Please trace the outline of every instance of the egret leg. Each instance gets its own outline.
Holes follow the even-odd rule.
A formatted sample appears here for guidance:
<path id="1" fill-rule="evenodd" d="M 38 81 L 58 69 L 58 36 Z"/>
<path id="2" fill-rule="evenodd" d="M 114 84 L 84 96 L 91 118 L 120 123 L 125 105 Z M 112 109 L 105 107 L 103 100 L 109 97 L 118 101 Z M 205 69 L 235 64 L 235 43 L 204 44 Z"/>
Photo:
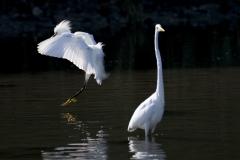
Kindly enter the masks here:
<path id="1" fill-rule="evenodd" d="M 155 130 L 156 126 L 154 126 L 151 130 L 151 135 L 153 138 L 153 134 Z"/>
<path id="2" fill-rule="evenodd" d="M 74 98 L 76 97 L 85 90 L 87 83 L 90 77 L 90 74 L 85 74 L 85 79 L 84 84 L 80 91 L 79 91 L 65 102 L 62 104 L 61 105 L 61 106 L 65 106 L 71 103 L 71 102 L 75 102 L 78 101 Z"/>
<path id="3" fill-rule="evenodd" d="M 145 123 L 144 127 L 145 129 L 145 137 L 149 136 L 148 135 L 149 127 L 149 123 Z"/>

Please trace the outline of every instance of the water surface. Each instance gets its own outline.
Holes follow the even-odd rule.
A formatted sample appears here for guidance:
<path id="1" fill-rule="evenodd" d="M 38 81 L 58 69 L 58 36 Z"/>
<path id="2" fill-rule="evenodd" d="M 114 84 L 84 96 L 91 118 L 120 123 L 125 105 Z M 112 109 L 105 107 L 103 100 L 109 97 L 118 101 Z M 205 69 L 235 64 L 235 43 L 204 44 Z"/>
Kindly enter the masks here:
<path id="1" fill-rule="evenodd" d="M 137 130 L 131 133 L 127 132 L 128 123 L 134 111 L 138 105 L 155 91 L 156 85 L 156 69 L 138 70 L 112 70 L 109 78 L 103 81 L 103 85 L 97 85 L 92 76 L 85 91 L 77 98 L 78 102 L 65 107 L 59 106 L 82 87 L 84 76 L 83 72 L 79 70 L 70 70 L 12 74 L 0 74 L 0 101 L 1 105 L 0 120 L 0 159 L 112 159 L 116 160 L 129 159 L 158 159 L 162 160 L 177 159 L 238 159 L 240 155 L 239 117 L 240 67 L 213 67 L 206 68 L 188 69 L 184 68 L 176 69 L 163 69 L 166 101 L 165 112 L 162 120 L 157 126 L 154 138 L 145 139 L 143 130 Z"/>

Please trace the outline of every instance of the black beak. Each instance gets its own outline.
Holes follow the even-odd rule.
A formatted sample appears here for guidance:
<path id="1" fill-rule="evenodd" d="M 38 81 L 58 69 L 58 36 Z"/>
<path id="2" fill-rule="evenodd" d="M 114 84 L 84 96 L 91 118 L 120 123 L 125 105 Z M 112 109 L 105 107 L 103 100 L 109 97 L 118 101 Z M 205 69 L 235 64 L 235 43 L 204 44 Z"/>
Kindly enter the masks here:
<path id="1" fill-rule="evenodd" d="M 54 34 L 51 38 L 55 37 L 57 34 L 58 33 L 54 33 Z"/>

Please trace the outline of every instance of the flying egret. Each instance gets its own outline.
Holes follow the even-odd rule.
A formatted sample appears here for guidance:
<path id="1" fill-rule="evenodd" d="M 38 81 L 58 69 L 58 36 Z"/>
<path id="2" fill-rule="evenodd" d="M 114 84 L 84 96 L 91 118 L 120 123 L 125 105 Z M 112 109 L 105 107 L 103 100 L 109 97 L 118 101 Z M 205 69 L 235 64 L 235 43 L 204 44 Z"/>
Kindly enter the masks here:
<path id="1" fill-rule="evenodd" d="M 135 111 L 129 123 L 128 130 L 130 133 L 138 128 L 146 130 L 145 131 L 145 136 L 147 137 L 149 129 L 151 129 L 152 135 L 157 125 L 161 120 L 163 115 L 164 109 L 165 100 L 164 99 L 164 87 L 163 83 L 162 66 L 161 58 L 159 49 L 158 44 L 158 35 L 160 31 L 164 32 L 165 30 L 158 23 L 155 27 L 155 41 L 154 39 L 155 47 L 155 53 L 157 61 L 157 68 L 158 72 L 157 79 L 157 87 L 155 93 L 154 93 L 148 98 L 138 106 L 138 107 Z"/>
<path id="2" fill-rule="evenodd" d="M 104 58 L 103 60 L 104 54 L 102 49 L 103 43 L 96 43 L 92 35 L 84 32 L 79 32 L 71 33 L 70 21 L 64 20 L 58 24 L 54 29 L 54 35 L 50 38 L 39 43 L 37 48 L 40 54 L 45 55 L 66 59 L 72 62 L 79 68 L 85 71 L 85 79 L 84 84 L 81 90 L 79 91 L 60 106 L 65 106 L 72 102 L 76 102 L 75 97 L 79 95 L 80 93 L 84 91 L 91 74 L 94 74 L 96 80 L 99 85 L 101 85 L 103 79 L 107 78 L 108 74 L 105 71 L 104 64 Z"/>

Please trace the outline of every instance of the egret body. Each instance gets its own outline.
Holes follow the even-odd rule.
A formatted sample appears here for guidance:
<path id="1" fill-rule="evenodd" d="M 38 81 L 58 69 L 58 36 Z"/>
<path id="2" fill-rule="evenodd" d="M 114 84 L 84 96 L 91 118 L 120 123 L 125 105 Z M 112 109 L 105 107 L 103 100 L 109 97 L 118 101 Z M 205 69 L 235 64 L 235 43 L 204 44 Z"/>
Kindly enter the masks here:
<path id="1" fill-rule="evenodd" d="M 154 39 L 155 47 L 155 51 L 157 62 L 157 84 L 156 91 L 148 98 L 138 106 L 138 107 L 133 114 L 128 126 L 128 131 L 131 132 L 137 129 L 137 128 L 144 129 L 145 131 L 145 136 L 147 137 L 150 128 L 152 133 L 153 133 L 155 129 L 157 124 L 161 121 L 164 111 L 164 106 L 165 102 L 164 97 L 164 86 L 163 82 L 162 65 L 160 53 L 158 45 L 158 35 L 160 31 L 164 32 L 164 29 L 160 26 L 162 25 L 157 24 L 155 27 L 155 41 Z"/>
<path id="2" fill-rule="evenodd" d="M 79 32 L 71 33 L 70 21 L 64 20 L 57 25 L 54 29 L 54 34 L 50 39 L 45 40 L 38 44 L 38 52 L 43 55 L 46 55 L 54 57 L 63 58 L 68 60 L 72 62 L 79 68 L 85 71 L 85 80 L 82 89 L 75 94 L 64 103 L 61 105 L 63 106 L 76 101 L 75 97 L 79 95 L 85 88 L 89 79 L 91 74 L 94 74 L 96 80 L 98 84 L 101 84 L 103 79 L 107 78 L 108 74 L 105 72 L 104 63 L 104 58 L 103 60 L 104 54 L 102 48 L 102 43 L 96 43 L 92 35 L 84 32 Z"/>

